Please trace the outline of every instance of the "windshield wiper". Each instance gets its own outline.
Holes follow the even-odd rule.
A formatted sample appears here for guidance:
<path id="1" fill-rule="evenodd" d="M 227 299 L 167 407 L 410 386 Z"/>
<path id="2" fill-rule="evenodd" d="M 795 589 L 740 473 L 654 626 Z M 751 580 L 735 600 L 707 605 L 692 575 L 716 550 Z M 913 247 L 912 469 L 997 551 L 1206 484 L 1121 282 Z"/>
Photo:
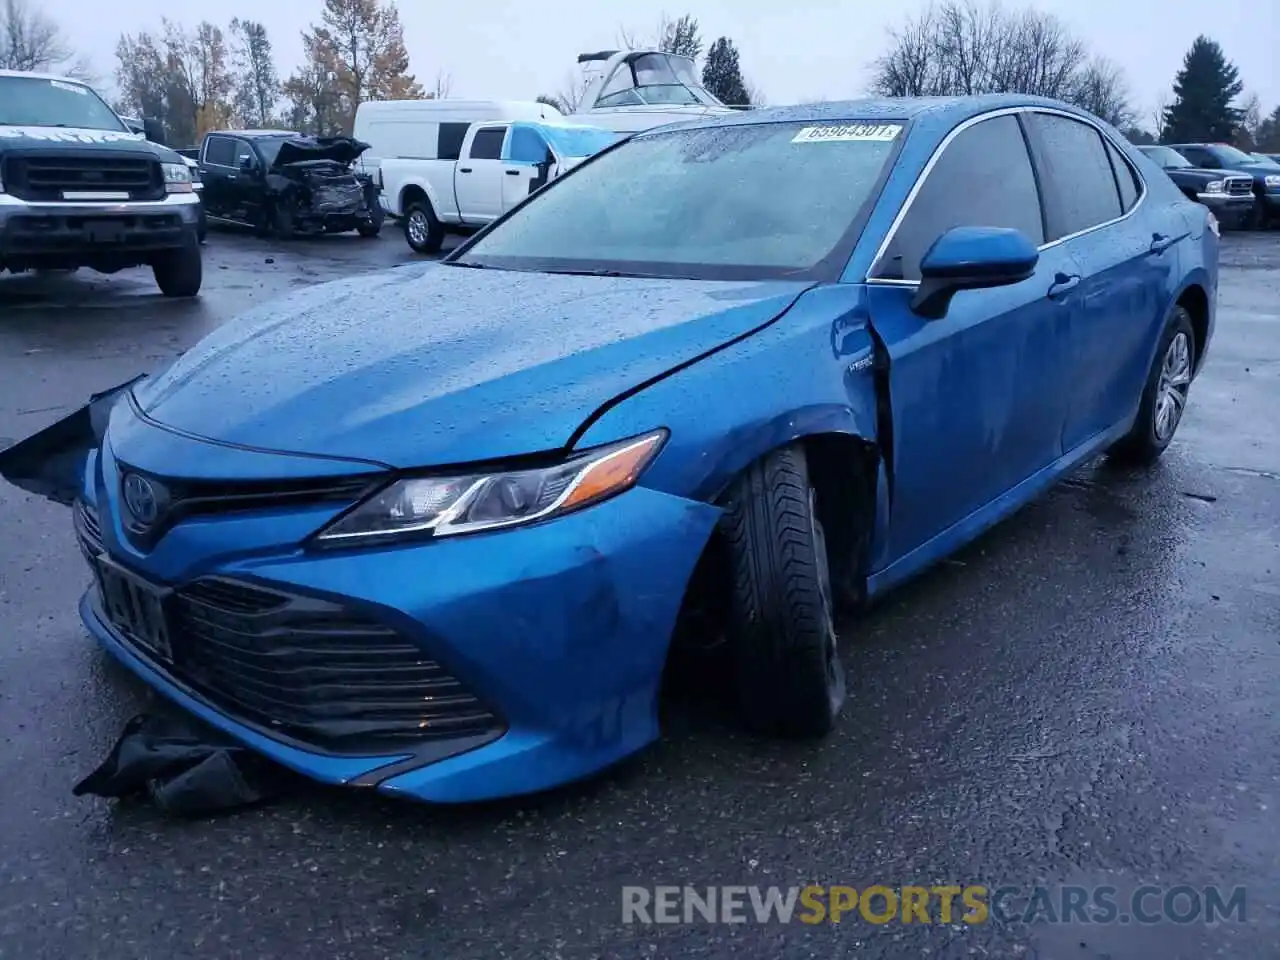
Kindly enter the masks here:
<path id="1" fill-rule="evenodd" d="M 642 278 L 665 279 L 662 275 L 606 269 L 564 269 L 544 268 L 535 272 L 560 275 L 577 276 Z"/>

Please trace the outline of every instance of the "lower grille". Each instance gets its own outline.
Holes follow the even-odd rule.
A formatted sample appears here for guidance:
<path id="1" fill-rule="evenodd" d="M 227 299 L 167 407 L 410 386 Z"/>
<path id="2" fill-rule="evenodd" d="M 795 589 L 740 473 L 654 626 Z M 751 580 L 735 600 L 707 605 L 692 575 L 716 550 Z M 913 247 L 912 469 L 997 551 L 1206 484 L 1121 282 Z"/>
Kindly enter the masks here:
<path id="1" fill-rule="evenodd" d="M 73 509 L 73 523 L 79 546 L 86 559 L 92 562 L 103 551 L 103 544 L 98 516 L 94 508 L 82 501 L 77 501 Z"/>
<path id="2" fill-rule="evenodd" d="M 23 155 L 7 158 L 4 167 L 4 182 L 10 194 L 30 202 L 56 202 L 68 199 L 64 194 L 82 192 L 97 193 L 102 192 L 127 194 L 132 201 L 164 199 L 165 187 L 158 161 L 144 158 L 100 156 L 78 156 L 68 152 L 48 155 Z"/>
<path id="3" fill-rule="evenodd" d="M 231 580 L 209 578 L 178 589 L 172 608 L 171 634 L 174 639 L 174 673 L 224 709 L 257 724 L 330 749 L 392 747 L 422 740 L 447 739 L 487 734 L 502 726 L 497 718 L 440 665 L 393 629 L 332 602 L 288 595 Z"/>

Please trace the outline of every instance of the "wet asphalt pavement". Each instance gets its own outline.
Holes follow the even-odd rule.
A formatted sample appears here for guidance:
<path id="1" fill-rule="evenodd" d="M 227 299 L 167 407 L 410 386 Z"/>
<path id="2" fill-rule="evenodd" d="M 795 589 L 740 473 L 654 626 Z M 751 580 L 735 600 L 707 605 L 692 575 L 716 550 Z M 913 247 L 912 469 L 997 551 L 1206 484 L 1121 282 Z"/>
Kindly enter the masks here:
<path id="1" fill-rule="evenodd" d="M 470 808 L 430 809 L 322 788 L 274 806 L 203 822 L 170 822 L 148 807 L 71 797 L 71 786 L 100 761 L 127 719 L 147 702 L 143 690 L 88 641 L 74 609 L 87 578 L 65 510 L 0 485 L 0 958 L 589 958 L 1014 957 L 1071 960 L 1273 958 L 1280 954 L 1280 403 L 1280 233 L 1226 238 L 1217 336 L 1177 440 L 1161 465 L 1141 476 L 1089 467 L 947 564 L 896 594 L 846 632 L 851 699 L 837 734 L 816 747 L 751 741 L 716 714 L 674 709 L 664 742 L 598 781 L 538 798 Z M 291 289 L 411 258 L 402 240 L 392 231 L 376 242 L 345 236 L 284 247 L 247 236 L 214 233 L 206 250 L 206 290 L 198 303 L 165 302 L 145 274 L 0 279 L 0 446 L 45 426 L 95 392 L 162 364 L 242 308 Z M 1247 888 L 1245 923 L 872 925 L 850 914 L 841 924 L 623 925 L 621 885 L 809 884 L 1114 885 L 1124 895 L 1140 885 Z"/>

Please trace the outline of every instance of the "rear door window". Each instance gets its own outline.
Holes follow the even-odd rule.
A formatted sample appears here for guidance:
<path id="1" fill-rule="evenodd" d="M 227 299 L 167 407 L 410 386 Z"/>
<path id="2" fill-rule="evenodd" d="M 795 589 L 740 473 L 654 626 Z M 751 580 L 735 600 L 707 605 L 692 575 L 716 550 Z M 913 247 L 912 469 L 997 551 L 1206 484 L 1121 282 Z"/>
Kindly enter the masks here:
<path id="1" fill-rule="evenodd" d="M 470 158 L 476 160 L 499 160 L 501 153 L 502 145 L 508 128 L 503 127 L 486 127 L 477 131 L 472 142 L 470 152 Z"/>
<path id="2" fill-rule="evenodd" d="M 1113 169 L 1119 189 L 1122 208 L 1126 213 L 1134 207 L 1141 192 L 1141 185 L 1133 168 L 1117 147 L 1109 141 L 1106 141 L 1106 147 Z"/>
<path id="3" fill-rule="evenodd" d="M 961 131 L 944 149 L 920 189 L 885 252 L 872 271 L 872 276 L 884 279 L 920 280 L 920 259 L 943 232 L 958 226 L 983 226 L 1019 229 L 1036 246 L 1044 242 L 1043 220 L 1035 176 L 1018 119 L 1010 114 L 984 120 Z"/>
<path id="4" fill-rule="evenodd" d="M 1081 232 L 1119 218 L 1123 211 L 1119 187 L 1101 134 L 1089 124 L 1058 114 L 1032 113 L 1028 117 L 1035 135 L 1037 158 L 1046 186 L 1046 209 L 1049 241 Z"/>

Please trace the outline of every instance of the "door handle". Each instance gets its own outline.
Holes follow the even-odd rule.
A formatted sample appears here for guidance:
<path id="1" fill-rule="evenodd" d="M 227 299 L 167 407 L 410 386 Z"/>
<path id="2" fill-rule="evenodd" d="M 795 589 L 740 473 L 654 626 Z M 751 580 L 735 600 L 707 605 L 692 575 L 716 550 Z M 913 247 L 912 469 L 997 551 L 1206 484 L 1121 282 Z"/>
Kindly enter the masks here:
<path id="1" fill-rule="evenodd" d="M 1171 247 L 1186 235 L 1176 236 L 1169 236 L 1158 233 L 1154 233 L 1148 251 L 1151 254 L 1158 254 L 1162 253 Z"/>
<path id="2" fill-rule="evenodd" d="M 1067 275 L 1063 273 L 1057 273 L 1054 282 L 1049 288 L 1047 294 L 1048 298 L 1053 299 L 1061 299 L 1069 292 L 1074 289 L 1079 285 L 1081 279 L 1079 275 Z"/>
<path id="3" fill-rule="evenodd" d="M 519 176 L 521 171 L 517 170 L 506 170 L 505 173 L 509 176 Z"/>
<path id="4" fill-rule="evenodd" d="M 459 168 L 458 172 L 463 174 L 467 174 L 472 172 L 472 168 Z"/>

